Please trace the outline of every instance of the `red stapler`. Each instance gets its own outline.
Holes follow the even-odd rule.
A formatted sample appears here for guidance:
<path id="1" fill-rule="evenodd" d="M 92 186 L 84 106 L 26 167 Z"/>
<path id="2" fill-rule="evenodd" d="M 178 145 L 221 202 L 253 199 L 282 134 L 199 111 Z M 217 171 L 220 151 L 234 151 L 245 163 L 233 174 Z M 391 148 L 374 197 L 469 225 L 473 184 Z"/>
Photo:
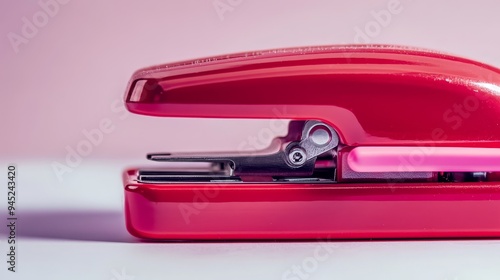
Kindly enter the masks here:
<path id="1" fill-rule="evenodd" d="M 500 70 L 481 63 L 436 52 L 389 46 L 353 45 L 283 49 L 235 54 L 151 67 L 137 71 L 130 80 L 125 99 L 129 112 L 147 115 L 169 117 L 224 118 L 282 118 L 290 120 L 288 135 L 275 139 L 269 148 L 258 153 L 183 154 L 151 153 L 147 158 L 158 163 L 158 168 L 138 168 L 124 171 L 126 223 L 130 233 L 140 238 L 165 240 L 260 239 L 336 239 L 500 237 Z M 169 169 L 170 162 L 206 162 L 206 168 Z"/>

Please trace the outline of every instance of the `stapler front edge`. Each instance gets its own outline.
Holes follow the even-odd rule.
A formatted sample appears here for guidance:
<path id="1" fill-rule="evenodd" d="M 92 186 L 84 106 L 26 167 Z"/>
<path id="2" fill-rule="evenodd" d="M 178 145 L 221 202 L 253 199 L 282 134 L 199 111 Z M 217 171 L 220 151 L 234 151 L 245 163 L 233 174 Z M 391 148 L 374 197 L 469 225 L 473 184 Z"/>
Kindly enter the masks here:
<path id="1" fill-rule="evenodd" d="M 289 119 L 288 134 L 273 141 L 270 147 L 257 153 L 150 153 L 147 158 L 158 163 L 158 168 L 135 168 L 124 171 L 126 224 L 130 233 L 140 238 L 166 240 L 299 239 L 463 238 L 500 237 L 500 71 L 493 67 L 466 59 L 431 51 L 392 46 L 352 45 L 283 49 L 235 54 L 144 68 L 134 73 L 125 94 L 126 107 L 132 113 L 165 117 Z M 202 162 L 206 165 L 181 170 L 168 168 L 171 162 Z"/>

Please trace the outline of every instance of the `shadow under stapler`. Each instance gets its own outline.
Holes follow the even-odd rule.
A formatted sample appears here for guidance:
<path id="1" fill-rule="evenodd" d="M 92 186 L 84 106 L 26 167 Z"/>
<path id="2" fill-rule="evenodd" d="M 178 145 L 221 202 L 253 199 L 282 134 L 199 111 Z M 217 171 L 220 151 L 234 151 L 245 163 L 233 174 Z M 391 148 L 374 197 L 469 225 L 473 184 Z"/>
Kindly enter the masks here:
<path id="1" fill-rule="evenodd" d="M 19 238 L 27 237 L 32 238 L 40 238 L 66 240 L 85 241 L 119 242 L 132 243 L 140 241 L 133 237 L 126 231 L 124 214 L 116 211 L 78 211 L 72 210 L 70 211 L 21 211 L 17 214 L 16 229 L 16 236 Z M 2 230 L 1 235 L 5 234 L 9 235 L 8 231 Z M 1 218 L 6 221 L 6 215 Z"/>

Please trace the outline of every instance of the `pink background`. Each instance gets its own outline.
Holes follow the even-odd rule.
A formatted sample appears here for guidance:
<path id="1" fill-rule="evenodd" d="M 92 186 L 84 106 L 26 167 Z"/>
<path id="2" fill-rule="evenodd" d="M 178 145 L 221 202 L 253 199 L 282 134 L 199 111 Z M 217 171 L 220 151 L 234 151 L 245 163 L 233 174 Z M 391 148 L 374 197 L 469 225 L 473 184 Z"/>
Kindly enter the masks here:
<path id="1" fill-rule="evenodd" d="M 17 54 L 8 39 L 9 32 L 21 34 L 24 16 L 32 21 L 33 15 L 43 10 L 37 1 L 1 1 L 0 32 L 4 38 L 0 40 L 2 103 L 0 113 L 1 135 L 0 156 L 12 160 L 23 158 L 40 158 L 63 161 L 69 147 L 74 149 L 85 137 L 82 131 L 96 129 L 103 119 L 111 119 L 114 128 L 112 132 L 104 135 L 102 142 L 94 146 L 86 158 L 143 158 L 145 153 L 156 151 L 202 151 L 235 150 L 249 137 L 256 136 L 269 125 L 269 121 L 185 119 L 165 119 L 140 116 L 114 111 L 110 107 L 119 103 L 131 73 L 138 68 L 156 64 L 240 51 L 297 46 L 364 42 L 356 37 L 357 28 L 364 30 L 374 19 L 373 13 L 388 9 L 389 0 L 365 1 L 247 1 L 231 0 L 211 1 L 81 1 L 71 0 L 66 4 L 59 4 L 59 9 L 28 43 L 19 45 Z M 400 0 L 400 13 L 392 15 L 390 20 L 369 38 L 370 43 L 400 44 L 435 49 L 479 60 L 500 67 L 500 38 L 498 34 L 500 2 L 489 1 L 489 5 L 466 1 L 418 1 Z M 231 9 L 219 16 L 213 3 L 226 3 Z M 270 139 L 262 138 L 257 148 L 263 148 Z"/>
<path id="2" fill-rule="evenodd" d="M 133 115 L 111 108 L 120 103 L 129 77 L 136 69 L 150 65 L 221 54 L 261 49 L 360 42 L 358 32 L 372 26 L 369 42 L 416 46 L 444 51 L 500 66 L 500 1 L 420 1 L 400 0 L 401 11 L 379 25 L 372 14 L 384 14 L 392 0 L 357 1 L 253 0 L 185 0 L 171 1 L 67 0 L 29 40 L 15 51 L 8 36 L 22 33 L 24 16 L 31 22 L 34 15 L 45 15 L 37 0 L 6 0 L 0 2 L 0 83 L 1 87 L 0 132 L 0 166 L 2 175 L 9 163 L 17 164 L 20 218 L 19 235 L 19 274 L 13 275 L 6 270 L 6 263 L 0 266 L 0 279 L 126 279 L 115 277 L 123 272 L 136 279 L 283 279 L 288 270 L 312 258 L 319 242 L 243 243 L 138 243 L 124 230 L 123 189 L 120 175 L 125 166 L 143 162 L 147 152 L 164 151 L 205 151 L 236 150 L 252 138 L 258 139 L 254 149 L 265 148 L 271 137 L 264 137 L 272 126 L 268 120 L 167 119 Z M 451 241 L 327 242 L 333 252 L 307 279 L 448 279 L 497 279 L 500 274 L 500 241 L 496 240 Z M 64 165 L 68 151 L 87 140 L 82 131 L 94 131 L 104 119 L 114 126 L 78 165 L 59 178 L 53 168 L 54 161 Z M 7 209 L 6 188 L 0 192 L 0 207 Z M 213 3 L 230 8 L 219 17 Z M 0 237 L 0 254 L 7 253 L 7 241 Z M 285 130 L 272 130 L 272 134 L 283 134 Z"/>

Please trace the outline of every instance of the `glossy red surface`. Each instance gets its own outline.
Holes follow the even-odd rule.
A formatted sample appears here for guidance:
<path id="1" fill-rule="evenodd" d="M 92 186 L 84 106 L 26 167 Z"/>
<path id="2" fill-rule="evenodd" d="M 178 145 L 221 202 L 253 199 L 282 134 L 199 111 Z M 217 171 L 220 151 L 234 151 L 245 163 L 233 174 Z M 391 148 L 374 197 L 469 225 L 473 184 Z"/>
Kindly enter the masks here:
<path id="1" fill-rule="evenodd" d="M 134 181 L 136 169 L 124 173 L 127 225 L 128 230 L 137 237 L 156 239 L 320 239 L 425 238 L 500 237 L 500 192 L 499 183 L 415 183 L 409 184 L 399 183 L 390 185 L 386 183 L 370 184 L 220 184 L 141 184 Z"/>
<path id="2" fill-rule="evenodd" d="M 130 81 L 126 96 L 127 109 L 135 113 L 159 116 L 185 117 L 318 119 L 327 122 L 337 129 L 344 145 L 415 145 L 415 140 L 420 145 L 459 146 L 497 146 L 500 139 L 500 73 L 498 69 L 476 62 L 439 53 L 386 46 L 341 46 L 337 47 L 318 47 L 267 51 L 205 59 L 153 67 L 137 71 Z"/>
<path id="3" fill-rule="evenodd" d="M 337 130 L 346 151 L 354 147 L 375 145 L 416 147 L 428 152 L 433 146 L 452 147 L 481 147 L 500 148 L 500 71 L 484 64 L 440 53 L 390 46 L 339 46 L 290 49 L 246 53 L 158 66 L 140 70 L 133 75 L 126 93 L 126 106 L 133 113 L 170 117 L 257 118 L 312 119 L 325 121 Z M 419 182 L 405 183 L 381 179 L 376 182 L 346 182 L 354 178 L 350 171 L 339 165 L 340 175 L 346 183 L 315 184 L 251 183 L 194 183 L 142 184 L 135 180 L 137 170 L 128 170 L 124 175 L 127 228 L 136 237 L 158 239 L 289 239 L 481 237 L 500 237 L 500 186 L 498 174 L 491 174 L 489 178 L 497 182 L 443 183 L 433 182 L 435 174 L 422 174 Z"/>

